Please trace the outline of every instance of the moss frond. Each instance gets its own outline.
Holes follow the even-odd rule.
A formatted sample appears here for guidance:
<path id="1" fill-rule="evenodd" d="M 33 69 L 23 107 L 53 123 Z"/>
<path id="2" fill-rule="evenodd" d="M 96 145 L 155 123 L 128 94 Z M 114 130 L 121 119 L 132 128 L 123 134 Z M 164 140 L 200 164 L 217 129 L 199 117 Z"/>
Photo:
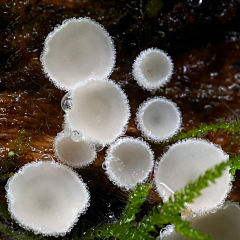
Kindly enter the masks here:
<path id="1" fill-rule="evenodd" d="M 212 240 L 211 236 L 203 235 L 199 230 L 191 228 L 189 222 L 182 220 L 180 215 L 185 207 L 185 203 L 191 203 L 197 197 L 201 195 L 201 190 L 209 185 L 210 182 L 214 182 L 217 178 L 221 176 L 223 172 L 228 166 L 234 162 L 235 158 L 225 162 L 223 162 L 208 170 L 194 182 L 190 181 L 184 188 L 183 190 L 178 191 L 165 203 L 155 206 L 150 213 L 142 218 L 140 222 L 135 222 L 135 214 L 139 212 L 140 206 L 144 201 L 151 186 L 150 184 L 138 185 L 129 196 L 129 201 L 122 214 L 122 218 L 114 223 L 103 225 L 105 226 L 98 226 L 97 228 L 88 230 L 85 234 L 83 239 L 105 238 L 109 239 L 111 237 L 121 240 L 130 239 L 136 239 L 143 240 L 154 239 L 150 232 L 158 232 L 156 227 L 161 228 L 170 223 L 175 225 L 175 229 L 182 235 L 188 238 L 204 240 Z"/>
<path id="2" fill-rule="evenodd" d="M 162 143 L 164 145 L 184 139 L 193 137 L 197 138 L 205 136 L 210 132 L 211 132 L 215 133 L 219 131 L 223 131 L 227 133 L 235 133 L 240 132 L 240 122 L 239 120 L 235 120 L 237 121 L 229 122 L 221 121 L 217 123 L 208 125 L 206 124 L 202 124 L 197 127 L 194 127 L 193 129 L 186 132 L 180 132 L 176 135 L 167 141 Z"/>

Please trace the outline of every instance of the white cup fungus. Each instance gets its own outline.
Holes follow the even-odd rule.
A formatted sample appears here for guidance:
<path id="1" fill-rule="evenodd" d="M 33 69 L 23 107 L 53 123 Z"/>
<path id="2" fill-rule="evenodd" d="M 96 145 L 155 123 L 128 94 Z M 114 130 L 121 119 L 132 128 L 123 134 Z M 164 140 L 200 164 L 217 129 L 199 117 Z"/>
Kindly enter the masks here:
<path id="1" fill-rule="evenodd" d="M 230 202 L 226 202 L 222 208 L 214 212 L 211 212 L 205 215 L 200 215 L 193 217 L 189 217 L 185 220 L 191 221 L 191 227 L 200 230 L 202 234 L 211 235 L 214 240 L 240 240 L 240 230 L 239 226 L 240 218 L 240 209 L 238 205 Z M 160 234 L 160 240 L 182 240 L 186 239 L 174 230 L 174 226 L 169 224 Z"/>
<path id="2" fill-rule="evenodd" d="M 171 59 L 164 51 L 154 48 L 149 48 L 149 49 L 142 51 L 135 60 L 133 66 L 133 74 L 134 78 L 141 87 L 149 91 L 156 90 L 166 84 L 170 79 L 172 75 L 173 69 L 173 64 Z"/>
<path id="3" fill-rule="evenodd" d="M 104 168 L 110 180 L 120 187 L 123 187 L 127 189 L 131 189 L 135 187 L 137 183 L 144 182 L 148 177 L 152 169 L 153 165 L 154 156 L 153 152 L 150 147 L 147 143 L 141 140 L 130 137 L 125 137 L 127 138 L 122 138 L 118 139 L 115 143 L 111 144 L 107 151 L 105 160 L 104 164 Z"/>
<path id="4" fill-rule="evenodd" d="M 12 217 L 14 219 L 23 227 L 28 230 L 32 230 L 36 234 L 42 234 L 46 236 L 63 236 L 71 230 L 73 226 L 78 220 L 79 216 L 85 212 L 89 204 L 89 193 L 81 178 L 71 169 L 63 165 L 50 161 L 33 162 L 25 165 L 8 180 L 6 187 L 8 207 Z"/>
<path id="5" fill-rule="evenodd" d="M 69 127 L 73 131 L 77 131 L 82 138 L 87 141 L 104 145 L 111 143 L 118 137 L 124 133 L 130 116 L 129 104 L 126 96 L 117 84 L 107 79 L 99 80 L 92 79 L 92 80 L 81 82 L 71 91 L 72 105 L 71 109 L 68 110 L 65 116 L 65 119 Z"/>
<path id="6" fill-rule="evenodd" d="M 154 178 L 156 189 L 164 202 L 168 200 L 169 196 L 174 194 L 174 192 L 184 188 L 184 187 L 190 180 L 194 181 L 207 170 L 224 161 L 228 160 L 228 155 L 219 147 L 205 140 L 197 139 L 189 139 L 184 141 L 180 141 L 170 147 L 166 153 L 161 158 L 155 169 L 155 178 Z M 189 211 L 197 213 L 199 212 L 208 211 L 220 207 L 223 203 L 231 189 L 231 182 L 232 178 L 228 168 L 223 172 L 222 176 L 216 179 L 215 183 L 208 183 L 211 185 L 201 191 L 201 196 L 193 200 L 193 203 L 186 204 Z"/>
<path id="7" fill-rule="evenodd" d="M 109 76 L 115 63 L 115 49 L 111 38 L 104 28 L 99 24 L 88 18 L 74 18 L 63 21 L 62 25 L 57 26 L 48 36 L 45 41 L 43 51 L 41 55 L 41 61 L 43 66 L 43 70 L 56 86 L 57 87 L 64 90 L 71 90 L 76 83 L 91 78 L 104 78 Z"/>
<path id="8" fill-rule="evenodd" d="M 169 100 L 165 98 L 161 97 L 156 97 L 149 99 L 141 104 L 138 109 L 136 116 L 136 120 L 138 127 L 142 132 L 144 136 L 150 140 L 157 142 L 165 141 L 175 135 L 179 131 L 181 124 L 182 120 L 181 118 L 181 114 L 176 104 Z"/>
<path id="9" fill-rule="evenodd" d="M 90 164 L 95 160 L 96 156 L 96 152 L 91 147 L 88 142 L 87 142 L 83 140 L 76 142 L 73 141 L 70 135 L 64 133 L 64 131 L 59 133 L 55 139 L 53 144 L 54 148 L 55 155 L 61 162 L 77 168 L 86 166 Z"/>

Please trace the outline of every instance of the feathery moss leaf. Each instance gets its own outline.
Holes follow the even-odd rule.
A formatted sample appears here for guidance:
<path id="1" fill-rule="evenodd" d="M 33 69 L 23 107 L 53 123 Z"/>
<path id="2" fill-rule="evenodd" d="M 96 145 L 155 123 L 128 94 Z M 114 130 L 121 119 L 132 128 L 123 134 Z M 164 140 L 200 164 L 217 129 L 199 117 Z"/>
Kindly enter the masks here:
<path id="1" fill-rule="evenodd" d="M 197 127 L 194 127 L 193 129 L 186 132 L 179 132 L 178 134 L 171 138 L 167 141 L 162 143 L 162 145 L 164 145 L 184 139 L 194 137 L 198 138 L 207 135 L 208 132 L 212 132 L 216 133 L 218 131 L 224 131 L 228 133 L 235 133 L 240 132 L 240 122 L 239 120 L 235 120 L 237 121 L 229 122 L 221 121 L 217 123 L 208 125 L 206 124 L 202 124 Z"/>
<path id="2" fill-rule="evenodd" d="M 225 161 L 208 170 L 194 182 L 190 181 L 182 190 L 178 191 L 165 203 L 155 206 L 150 213 L 142 218 L 140 222 L 135 222 L 135 214 L 139 212 L 139 206 L 143 203 L 148 191 L 152 186 L 149 184 L 138 185 L 129 196 L 129 201 L 122 214 L 122 218 L 114 223 L 103 225 L 93 229 L 89 229 L 84 235 L 83 239 L 106 238 L 114 237 L 116 239 L 136 239 L 143 240 L 154 239 L 150 232 L 155 232 L 157 231 L 156 227 L 161 228 L 170 223 L 174 224 L 177 231 L 185 237 L 194 239 L 207 240 L 212 240 L 211 236 L 203 235 L 199 230 L 191 228 L 189 222 L 182 220 L 180 213 L 185 209 L 185 203 L 191 203 L 197 197 L 201 195 L 201 190 L 209 185 L 210 182 L 214 182 L 217 178 L 221 176 L 223 172 L 228 166 L 236 164 L 236 160 L 238 165 L 240 161 L 240 155 L 239 157 L 230 159 L 229 161 Z"/>

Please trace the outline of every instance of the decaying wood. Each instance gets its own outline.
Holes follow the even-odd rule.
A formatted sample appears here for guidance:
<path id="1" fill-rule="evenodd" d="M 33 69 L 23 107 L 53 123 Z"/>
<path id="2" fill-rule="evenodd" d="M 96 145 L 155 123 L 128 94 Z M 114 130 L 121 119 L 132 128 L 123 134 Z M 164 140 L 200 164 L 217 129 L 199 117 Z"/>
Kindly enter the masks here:
<path id="1" fill-rule="evenodd" d="M 3 173 L 16 171 L 23 165 L 31 161 L 39 160 L 43 154 L 49 154 L 54 157 L 52 144 L 56 134 L 62 130 L 63 118 L 64 113 L 61 109 L 60 102 L 65 93 L 55 88 L 42 72 L 41 64 L 39 60 L 45 38 L 55 25 L 70 17 L 91 17 L 105 26 L 113 38 L 117 53 L 117 63 L 111 78 L 120 84 L 128 96 L 132 114 L 126 135 L 137 137 L 141 136 L 134 121 L 136 110 L 141 102 L 154 94 L 143 90 L 132 80 L 131 67 L 134 59 L 140 51 L 148 47 L 158 47 L 168 51 L 173 58 L 174 66 L 174 74 L 171 81 L 153 95 L 164 96 L 177 103 L 182 113 L 183 119 L 182 130 L 189 130 L 202 123 L 213 123 L 221 120 L 234 120 L 239 118 L 240 110 L 240 35 L 235 23 L 239 17 L 236 13 L 238 5 L 233 1 L 228 4 L 224 1 L 220 1 L 217 13 L 209 10 L 209 15 L 216 20 L 216 28 L 224 29 L 218 42 L 213 36 L 203 35 L 203 43 L 189 34 L 192 44 L 186 47 L 181 40 L 184 32 L 190 31 L 194 26 L 204 33 L 199 24 L 205 24 L 198 11 L 207 11 L 192 8 L 187 5 L 173 5 L 171 10 L 169 6 L 164 15 L 159 14 L 157 19 L 149 19 L 143 12 L 137 1 L 104 1 L 82 1 L 78 0 L 60 1 L 50 0 L 36 1 L 1 1 L 0 6 L 1 15 L 0 68 L 0 163 Z M 80 219 L 81 223 L 88 221 L 90 226 L 105 219 L 104 214 L 108 213 L 110 203 L 110 208 L 116 215 L 120 213 L 126 199 L 126 193 L 115 186 L 108 180 L 101 166 L 104 160 L 105 148 L 98 155 L 97 160 L 90 166 L 78 171 L 89 186 L 92 196 L 92 203 L 85 219 Z M 217 133 L 207 135 L 208 139 L 222 146 L 232 156 L 239 154 L 240 146 L 238 136 Z M 232 193 L 229 198 L 240 202 L 240 180 L 237 176 Z M 162 147 L 152 144 L 156 158 L 160 157 L 163 151 Z M 18 155 L 12 160 L 12 165 L 6 165 L 6 161 L 10 161 L 8 155 L 10 151 L 15 151 Z M 16 141 L 20 133 L 21 129 L 25 129 L 24 137 L 16 150 Z M 149 204 L 156 204 L 161 200 L 153 191 Z M 5 181 L 1 183 L 1 202 L 6 205 L 4 187 Z M 171 16 L 175 16 L 180 25 L 172 25 Z M 222 9 L 224 4 L 226 10 L 224 19 L 219 17 Z M 182 20 L 185 13 L 189 21 Z M 168 25 L 160 28 L 160 22 Z M 164 32 L 165 40 L 161 37 Z"/>

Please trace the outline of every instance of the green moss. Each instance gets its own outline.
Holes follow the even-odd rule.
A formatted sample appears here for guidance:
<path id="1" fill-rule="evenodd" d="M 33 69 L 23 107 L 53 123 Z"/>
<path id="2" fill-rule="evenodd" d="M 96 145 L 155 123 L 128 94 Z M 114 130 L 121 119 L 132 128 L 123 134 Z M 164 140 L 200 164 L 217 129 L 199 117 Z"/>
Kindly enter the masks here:
<path id="1" fill-rule="evenodd" d="M 144 11 L 149 18 L 153 18 L 157 17 L 157 16 L 159 12 L 164 6 L 164 4 L 162 0 L 149 0 L 145 3 L 144 10 Z"/>

